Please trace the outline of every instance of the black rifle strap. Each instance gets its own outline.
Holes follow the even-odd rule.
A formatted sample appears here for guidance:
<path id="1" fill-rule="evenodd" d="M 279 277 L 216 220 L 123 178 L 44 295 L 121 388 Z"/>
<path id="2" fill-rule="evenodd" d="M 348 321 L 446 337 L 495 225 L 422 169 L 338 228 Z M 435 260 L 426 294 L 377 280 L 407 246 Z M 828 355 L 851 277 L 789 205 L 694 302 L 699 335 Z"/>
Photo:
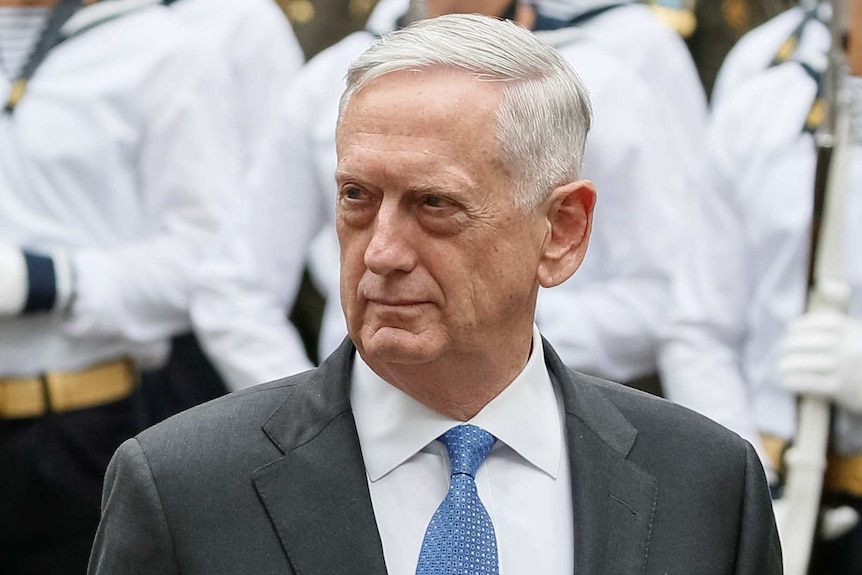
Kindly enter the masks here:
<path id="1" fill-rule="evenodd" d="M 72 17 L 82 4 L 84 0 L 59 0 L 52 10 L 47 22 L 25 65 L 14 82 L 3 112 L 8 115 L 12 113 L 26 91 L 27 84 L 37 69 L 45 59 L 51 50 L 63 41 L 61 30 L 65 23 Z"/>
<path id="2" fill-rule="evenodd" d="M 588 21 L 601 15 L 608 11 L 629 4 L 627 3 L 609 3 L 609 4 L 590 9 L 583 12 L 568 20 L 560 20 L 537 14 L 534 27 L 534 31 L 556 30 L 561 28 L 574 27 L 584 24 Z"/>
<path id="3" fill-rule="evenodd" d="M 794 57 L 801 42 L 804 31 L 810 22 L 818 20 L 817 13 L 817 9 L 807 11 L 798 25 L 793 30 L 780 46 L 770 63 L 770 67 L 777 66 L 786 62 Z"/>
<path id="4" fill-rule="evenodd" d="M 769 67 L 775 67 L 794 60 L 817 84 L 817 93 L 805 121 L 802 132 L 814 135 L 826 119 L 826 108 L 827 104 L 824 97 L 824 71 L 815 67 L 798 57 L 798 51 L 806 28 L 811 22 L 820 21 L 818 11 L 814 9 L 806 12 L 800 22 L 780 46 Z"/>

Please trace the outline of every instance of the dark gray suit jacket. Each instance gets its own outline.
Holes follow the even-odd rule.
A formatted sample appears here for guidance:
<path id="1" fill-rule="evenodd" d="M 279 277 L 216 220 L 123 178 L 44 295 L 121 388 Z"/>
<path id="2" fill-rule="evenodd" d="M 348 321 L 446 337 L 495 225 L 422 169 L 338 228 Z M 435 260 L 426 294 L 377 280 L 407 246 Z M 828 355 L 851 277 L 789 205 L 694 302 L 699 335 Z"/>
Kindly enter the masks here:
<path id="1" fill-rule="evenodd" d="M 384 575 L 386 571 L 349 398 L 350 368 L 355 351 L 347 340 L 322 366 L 309 372 L 232 394 L 176 416 L 128 441 L 117 451 L 106 477 L 102 522 L 97 534 L 89 571 L 93 575 L 183 574 Z M 738 436 L 685 409 L 616 384 L 578 374 L 564 367 L 549 345 L 545 344 L 547 367 L 564 400 L 572 483 L 575 571 L 579 575 L 619 574 L 692 575 L 733 574 L 766 575 L 781 574 L 781 556 L 764 474 L 752 448 Z"/>

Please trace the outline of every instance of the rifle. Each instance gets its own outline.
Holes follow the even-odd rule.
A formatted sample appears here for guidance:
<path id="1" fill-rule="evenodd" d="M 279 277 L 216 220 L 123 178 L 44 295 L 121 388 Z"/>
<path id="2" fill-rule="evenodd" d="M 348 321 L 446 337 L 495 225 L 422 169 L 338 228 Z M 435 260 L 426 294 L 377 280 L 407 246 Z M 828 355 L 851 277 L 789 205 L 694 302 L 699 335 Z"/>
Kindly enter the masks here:
<path id="1" fill-rule="evenodd" d="M 816 138 L 818 152 L 814 191 L 814 208 L 812 218 L 811 253 L 808 275 L 807 310 L 846 310 L 849 297 L 849 288 L 844 277 L 843 262 L 844 213 L 848 172 L 847 146 L 850 129 L 850 119 L 840 98 L 840 82 L 846 71 L 846 60 L 843 50 L 841 19 L 845 7 L 842 0 L 833 0 L 830 26 L 832 38 L 824 84 L 825 95 L 820 103 L 826 116 L 817 131 Z M 831 417 L 831 407 L 828 401 L 812 396 L 799 397 L 797 431 L 794 443 L 785 453 L 786 482 L 782 503 L 776 514 L 784 555 L 785 575 L 806 575 L 817 526 L 822 494 L 823 478 L 826 467 Z"/>

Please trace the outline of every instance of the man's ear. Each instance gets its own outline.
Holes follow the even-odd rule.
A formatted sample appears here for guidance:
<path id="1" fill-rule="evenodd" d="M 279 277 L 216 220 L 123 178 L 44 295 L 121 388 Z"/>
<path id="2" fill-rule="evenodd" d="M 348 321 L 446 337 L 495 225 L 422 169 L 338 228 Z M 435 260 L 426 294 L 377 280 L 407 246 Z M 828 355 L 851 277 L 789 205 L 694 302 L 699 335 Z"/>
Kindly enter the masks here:
<path id="1" fill-rule="evenodd" d="M 548 288 L 556 286 L 567 280 L 578 268 L 585 257 L 592 225 L 593 213 L 596 197 L 594 185 L 588 180 L 580 180 L 555 188 L 547 200 L 547 230 L 538 270 L 538 278 L 541 286 Z"/>

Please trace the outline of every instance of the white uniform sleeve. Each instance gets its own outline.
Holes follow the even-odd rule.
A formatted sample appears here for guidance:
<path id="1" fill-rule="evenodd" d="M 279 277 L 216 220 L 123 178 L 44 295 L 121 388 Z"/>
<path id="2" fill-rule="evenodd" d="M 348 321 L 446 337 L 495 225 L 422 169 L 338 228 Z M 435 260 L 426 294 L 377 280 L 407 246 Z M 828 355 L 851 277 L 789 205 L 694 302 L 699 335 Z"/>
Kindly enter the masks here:
<path id="1" fill-rule="evenodd" d="M 222 247 L 209 254 L 192 305 L 193 321 L 200 340 L 233 390 L 301 371 L 312 366 L 296 330 L 286 317 L 296 297 L 310 242 L 324 224 L 326 211 L 313 166 L 308 124 L 312 111 L 303 91 L 295 88 L 287 97 L 282 118 L 262 151 L 259 162 L 251 171 L 246 187 L 231 215 L 231 220 L 218 244 Z"/>
<path id="2" fill-rule="evenodd" d="M 734 94 L 743 84 L 769 67 L 782 44 L 791 34 L 804 17 L 804 10 L 800 7 L 793 7 L 745 34 L 732 48 L 725 57 L 717 74 L 711 95 L 712 108 L 714 108 Z"/>
<path id="3" fill-rule="evenodd" d="M 248 168 L 253 164 L 265 139 L 272 129 L 273 123 L 280 116 L 285 96 L 291 83 L 295 78 L 304 61 L 303 53 L 290 24 L 275 2 L 271 0 L 242 0 L 249 3 L 245 8 L 245 17 L 241 26 L 236 26 L 234 35 L 227 49 L 230 59 L 235 62 L 233 73 L 241 116 L 239 120 L 243 139 L 244 166 Z"/>
<path id="4" fill-rule="evenodd" d="M 128 242 L 111 241 L 100 247 L 80 249 L 70 253 L 76 273 L 77 293 L 66 326 L 71 335 L 78 337 L 123 337 L 131 341 L 154 341 L 180 331 L 188 326 L 188 305 L 193 274 L 203 248 L 211 242 L 226 198 L 236 190 L 239 174 L 236 123 L 228 96 L 230 88 L 227 69 L 222 62 L 195 50 L 177 51 L 139 97 L 144 106 L 143 133 L 135 163 L 140 194 L 140 209 L 150 216 L 147 228 L 128 230 Z"/>
<path id="5" fill-rule="evenodd" d="M 537 314 L 537 324 L 568 366 L 596 375 L 625 382 L 655 371 L 657 340 L 668 302 L 672 250 L 676 248 L 685 193 L 683 172 L 674 169 L 668 144 L 662 138 L 657 106 L 645 89 L 637 90 L 638 83 L 624 89 L 625 82 L 614 82 L 604 89 L 587 81 L 594 107 L 595 120 L 587 142 L 584 175 L 596 184 L 597 202 L 592 236 L 584 265 L 570 280 L 558 287 L 540 292 Z"/>
<path id="6" fill-rule="evenodd" d="M 747 304 L 753 281 L 743 213 L 735 195 L 735 178 L 739 171 L 731 141 L 716 130 L 712 130 L 704 189 L 698 196 L 697 222 L 691 229 L 682 265 L 674 278 L 673 297 L 674 305 L 659 356 L 660 373 L 667 398 L 701 413 L 736 432 L 753 444 L 766 467 L 770 461 L 760 440 L 754 411 L 743 372 L 741 352 L 746 329 Z"/>

